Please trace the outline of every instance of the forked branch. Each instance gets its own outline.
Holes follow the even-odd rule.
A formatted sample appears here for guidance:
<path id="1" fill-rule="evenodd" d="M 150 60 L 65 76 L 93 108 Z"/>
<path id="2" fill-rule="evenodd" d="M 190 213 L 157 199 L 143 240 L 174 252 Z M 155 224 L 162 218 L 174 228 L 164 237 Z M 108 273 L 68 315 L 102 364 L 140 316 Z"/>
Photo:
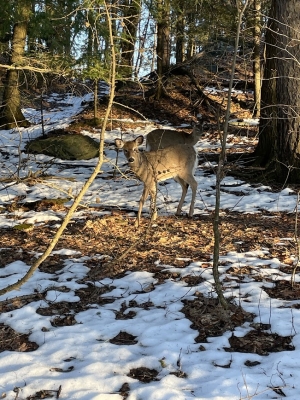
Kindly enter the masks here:
<path id="1" fill-rule="evenodd" d="M 87 191 L 100 171 L 104 160 L 104 142 L 105 130 L 111 110 L 113 102 L 115 82 L 116 61 L 110 14 L 109 6 L 105 1 L 104 6 L 109 30 L 110 40 L 111 64 L 110 77 L 111 89 L 110 96 L 104 119 L 100 136 L 99 154 L 99 158 L 94 170 L 90 177 L 85 183 L 77 197 L 76 197 L 65 218 L 53 238 L 51 242 L 45 251 L 29 269 L 27 273 L 19 280 L 13 284 L 6 287 L 0 290 L 0 296 L 10 291 L 18 289 L 32 276 L 41 263 L 47 259 L 56 245 L 67 226 L 73 214 Z"/>

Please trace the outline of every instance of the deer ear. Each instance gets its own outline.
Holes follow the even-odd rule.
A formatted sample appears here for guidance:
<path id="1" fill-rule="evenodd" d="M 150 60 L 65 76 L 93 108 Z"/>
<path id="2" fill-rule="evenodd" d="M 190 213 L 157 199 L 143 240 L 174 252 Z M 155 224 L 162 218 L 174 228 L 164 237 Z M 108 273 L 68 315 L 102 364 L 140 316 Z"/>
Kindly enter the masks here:
<path id="1" fill-rule="evenodd" d="M 142 145 L 143 141 L 144 141 L 144 137 L 142 135 L 138 136 L 135 140 L 135 141 L 138 146 Z"/>
<path id="2" fill-rule="evenodd" d="M 123 148 L 124 144 L 123 140 L 121 139 L 115 139 L 115 144 L 118 149 L 119 149 Z"/>

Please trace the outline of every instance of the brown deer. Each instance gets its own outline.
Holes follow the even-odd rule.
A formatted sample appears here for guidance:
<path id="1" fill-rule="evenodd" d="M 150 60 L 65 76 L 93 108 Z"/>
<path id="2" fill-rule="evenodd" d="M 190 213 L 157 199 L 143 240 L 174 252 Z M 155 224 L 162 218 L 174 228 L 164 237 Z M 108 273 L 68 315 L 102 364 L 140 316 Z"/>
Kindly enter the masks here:
<path id="1" fill-rule="evenodd" d="M 149 194 L 151 199 L 150 203 L 151 219 L 155 220 L 157 216 L 156 203 L 157 187 L 157 183 L 173 177 L 182 187 L 182 195 L 177 208 L 176 215 L 180 215 L 184 200 L 189 186 L 191 186 L 192 192 L 192 198 L 189 211 L 189 217 L 193 216 L 196 193 L 197 187 L 197 183 L 194 177 L 194 171 L 196 166 L 197 156 L 195 149 L 192 145 L 184 144 L 178 144 L 159 150 L 147 152 L 140 152 L 138 146 L 142 145 L 144 137 L 139 135 L 136 139 L 129 141 L 124 141 L 120 139 L 115 139 L 115 144 L 118 149 L 123 149 L 130 168 L 135 174 L 144 184 L 143 191 L 140 200 L 136 224 L 134 225 L 139 226 L 143 205 Z"/>
<path id="2" fill-rule="evenodd" d="M 165 148 L 177 144 L 186 144 L 194 146 L 199 140 L 203 133 L 203 127 L 202 123 L 198 124 L 192 123 L 193 127 L 192 133 L 189 134 L 183 131 L 180 131 L 168 129 L 156 129 L 148 133 L 146 137 L 146 147 L 148 151 L 152 151 Z"/>

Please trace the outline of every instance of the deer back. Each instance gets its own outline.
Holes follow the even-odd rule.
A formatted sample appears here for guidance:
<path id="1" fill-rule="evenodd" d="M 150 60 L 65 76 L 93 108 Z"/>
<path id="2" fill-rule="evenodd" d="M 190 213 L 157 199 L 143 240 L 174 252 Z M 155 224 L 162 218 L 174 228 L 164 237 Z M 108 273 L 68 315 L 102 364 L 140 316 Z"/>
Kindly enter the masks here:
<path id="1" fill-rule="evenodd" d="M 181 144 L 186 144 L 194 146 L 200 138 L 203 132 L 202 124 L 195 125 L 193 127 L 192 133 L 189 134 L 183 131 L 180 131 L 168 129 L 156 129 L 148 133 L 147 138 L 147 150 L 152 151 L 165 148 L 176 145 Z"/>

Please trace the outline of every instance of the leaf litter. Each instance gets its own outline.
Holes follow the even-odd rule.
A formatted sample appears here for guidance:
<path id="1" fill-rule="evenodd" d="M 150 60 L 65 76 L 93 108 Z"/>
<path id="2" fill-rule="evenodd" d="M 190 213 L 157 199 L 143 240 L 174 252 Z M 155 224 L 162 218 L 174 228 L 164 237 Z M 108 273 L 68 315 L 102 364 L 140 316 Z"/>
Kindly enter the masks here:
<path id="1" fill-rule="evenodd" d="M 92 188 L 85 206 L 80 207 L 51 255 L 22 288 L 0 297 L 0 346 L 1 352 L 0 379 L 1 397 L 10 399 L 32 399 L 56 397 L 74 399 L 193 399 L 239 399 L 251 394 L 258 399 L 287 397 L 294 400 L 300 395 L 299 374 L 296 369 L 300 338 L 298 333 L 300 301 L 298 272 L 294 288 L 290 284 L 290 277 L 296 261 L 296 249 L 294 239 L 296 193 L 291 190 L 274 191 L 264 186 L 252 186 L 229 176 L 225 180 L 221 219 L 222 250 L 219 269 L 224 293 L 231 306 L 226 313 L 216 299 L 212 274 L 214 182 L 214 174 L 200 165 L 196 173 L 200 194 L 193 219 L 172 216 L 177 200 L 178 190 L 172 182 L 160 187 L 161 195 L 159 217 L 155 225 L 149 228 L 147 216 L 140 231 L 133 227 L 140 187 L 134 180 L 130 186 L 125 179 L 115 178 L 104 168 L 103 183 L 100 176 Z M 62 196 L 55 189 L 47 187 L 42 180 L 30 180 L 22 186 L 16 184 L 1 197 L 1 237 L 0 260 L 1 288 L 21 278 L 37 256 L 45 250 L 69 206 L 68 201 L 52 201 Z M 90 160 L 77 167 L 77 181 L 60 182 L 66 192 L 74 193 L 94 163 Z M 210 131 L 199 144 L 199 150 L 209 151 L 209 142 L 219 143 Z M 109 144 L 120 131 L 108 132 L 106 154 L 114 160 L 115 155 Z M 62 162 L 51 167 L 50 171 L 55 176 L 71 167 L 69 161 L 64 170 Z M 33 230 L 16 231 L 13 226 L 23 223 L 33 224 Z M 40 129 L 36 126 L 27 132 L 30 137 L 36 136 Z M 137 242 L 124 259 L 117 260 L 133 243 Z M 229 139 L 236 146 L 245 144 L 233 137 Z M 95 131 L 88 131 L 89 136 L 96 137 Z M 64 114 L 55 116 L 58 122 Z"/>

